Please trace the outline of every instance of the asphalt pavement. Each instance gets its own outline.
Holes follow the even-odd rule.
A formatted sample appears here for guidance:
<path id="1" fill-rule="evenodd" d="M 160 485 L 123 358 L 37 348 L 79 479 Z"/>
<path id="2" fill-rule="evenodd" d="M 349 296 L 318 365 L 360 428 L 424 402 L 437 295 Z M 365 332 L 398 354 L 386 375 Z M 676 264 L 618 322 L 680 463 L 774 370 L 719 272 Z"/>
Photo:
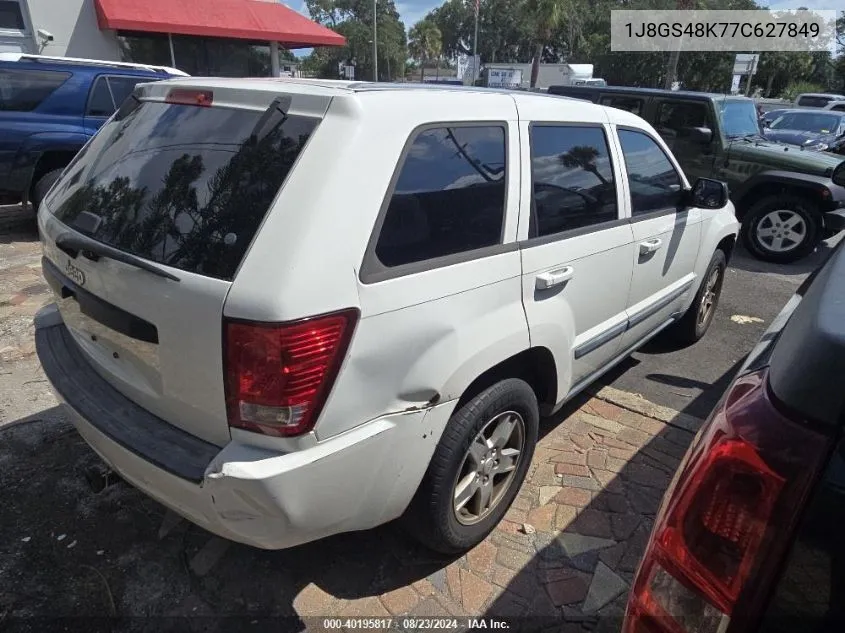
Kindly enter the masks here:
<path id="1" fill-rule="evenodd" d="M 601 382 L 622 390 L 637 393 L 651 401 L 702 418 L 708 416 L 755 343 L 802 282 L 823 260 L 841 238 L 841 234 L 825 243 L 810 256 L 791 265 L 776 265 L 757 260 L 739 245 L 729 266 L 717 312 L 709 330 L 703 339 L 693 346 L 680 350 L 671 347 L 662 338 L 650 343 L 607 375 Z"/>

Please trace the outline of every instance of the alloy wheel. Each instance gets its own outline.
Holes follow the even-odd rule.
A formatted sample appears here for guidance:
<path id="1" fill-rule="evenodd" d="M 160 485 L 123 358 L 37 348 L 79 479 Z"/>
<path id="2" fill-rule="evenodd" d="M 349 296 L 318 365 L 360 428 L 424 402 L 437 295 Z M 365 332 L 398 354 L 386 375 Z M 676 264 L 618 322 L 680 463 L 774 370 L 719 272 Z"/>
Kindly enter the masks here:
<path id="1" fill-rule="evenodd" d="M 771 252 L 782 253 L 790 251 L 796 248 L 806 239 L 808 228 L 804 218 L 793 210 L 775 210 L 762 217 L 756 228 L 756 235 L 759 242 Z"/>
<path id="2" fill-rule="evenodd" d="M 719 289 L 719 284 L 722 273 L 721 267 L 717 266 L 712 270 L 705 283 L 704 290 L 698 312 L 698 323 L 700 327 L 709 322 L 713 315 L 718 297 Z"/>
<path id="3" fill-rule="evenodd" d="M 521 415 L 513 411 L 507 411 L 496 416 L 486 423 L 470 444 L 453 486 L 453 507 L 457 521 L 464 525 L 473 525 L 486 518 L 499 503 L 512 484 L 516 470 L 520 464 L 525 446 L 525 423 Z"/>

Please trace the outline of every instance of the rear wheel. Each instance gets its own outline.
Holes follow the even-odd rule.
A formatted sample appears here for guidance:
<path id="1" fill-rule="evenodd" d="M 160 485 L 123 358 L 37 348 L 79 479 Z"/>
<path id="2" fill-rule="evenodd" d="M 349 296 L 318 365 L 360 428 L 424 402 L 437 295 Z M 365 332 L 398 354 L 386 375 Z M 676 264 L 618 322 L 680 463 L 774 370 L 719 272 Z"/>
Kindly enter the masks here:
<path id="1" fill-rule="evenodd" d="M 50 171 L 40 177 L 36 183 L 32 190 L 31 202 L 36 212 L 38 211 L 41 203 L 49 190 L 52 186 L 60 177 L 63 171 L 63 168 Z"/>
<path id="2" fill-rule="evenodd" d="M 753 255 L 762 260 L 777 263 L 789 263 L 799 260 L 813 251 L 820 239 L 821 227 L 821 217 L 816 205 L 804 198 L 786 195 L 767 197 L 754 204 L 744 219 L 742 232 L 745 245 Z"/>
<path id="3" fill-rule="evenodd" d="M 520 379 L 506 379 L 492 386 L 465 404 L 453 414 L 438 444 L 426 474 L 403 519 L 408 531 L 430 549 L 447 554 L 465 551 L 482 541 L 500 521 L 512 503 L 526 475 L 538 436 L 539 418 L 537 399 L 531 387 Z"/>

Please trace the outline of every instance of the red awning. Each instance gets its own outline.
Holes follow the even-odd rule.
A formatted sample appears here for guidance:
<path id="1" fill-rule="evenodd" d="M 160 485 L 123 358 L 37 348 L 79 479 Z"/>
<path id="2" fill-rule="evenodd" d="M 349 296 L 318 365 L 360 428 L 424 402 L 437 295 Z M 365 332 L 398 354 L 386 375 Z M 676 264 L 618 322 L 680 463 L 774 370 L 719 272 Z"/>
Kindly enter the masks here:
<path id="1" fill-rule="evenodd" d="M 94 0 L 100 29 L 106 29 L 268 41 L 277 41 L 287 48 L 304 48 L 316 46 L 343 46 L 346 38 L 314 22 L 280 3 L 257 0 Z"/>

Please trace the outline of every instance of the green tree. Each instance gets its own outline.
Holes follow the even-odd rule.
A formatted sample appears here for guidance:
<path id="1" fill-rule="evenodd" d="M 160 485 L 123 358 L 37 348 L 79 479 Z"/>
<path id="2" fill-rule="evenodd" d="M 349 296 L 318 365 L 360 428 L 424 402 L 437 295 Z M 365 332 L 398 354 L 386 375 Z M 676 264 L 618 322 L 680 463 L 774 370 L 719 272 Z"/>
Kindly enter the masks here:
<path id="1" fill-rule="evenodd" d="M 338 63 L 354 63 L 356 70 L 356 78 L 369 79 L 373 77 L 373 3 L 369 0 L 306 0 L 306 5 L 313 20 L 336 31 L 345 37 L 348 43 L 342 47 L 319 47 L 303 63 L 303 71 L 323 77 L 338 77 Z M 394 0 L 378 0 L 376 9 L 377 21 L 377 39 L 379 79 L 384 80 L 404 76 L 404 66 L 408 57 L 405 27 L 400 20 Z"/>
<path id="2" fill-rule="evenodd" d="M 565 18 L 570 7 L 569 0 L 526 0 L 526 8 L 531 18 L 534 31 L 534 53 L 532 61 L 530 84 L 532 88 L 536 86 L 539 71 L 539 67 L 543 57 L 545 47 L 551 42 L 555 33 L 560 27 Z"/>
<path id="3" fill-rule="evenodd" d="M 427 17 L 415 24 L 410 30 L 408 35 L 409 39 L 408 46 L 409 54 L 420 63 L 420 80 L 424 81 L 424 71 L 426 62 L 439 59 L 442 52 L 442 36 L 440 30 L 434 20 Z"/>
<path id="4" fill-rule="evenodd" d="M 478 54 L 484 62 L 530 62 L 533 48 L 533 34 L 530 23 L 530 17 L 524 7 L 525 0 L 482 0 L 480 4 Z M 441 31 L 443 54 L 448 60 L 453 60 L 460 55 L 468 55 L 472 54 L 474 31 L 474 3 L 467 0 L 448 0 L 432 11 L 425 17 L 433 21 Z"/>

